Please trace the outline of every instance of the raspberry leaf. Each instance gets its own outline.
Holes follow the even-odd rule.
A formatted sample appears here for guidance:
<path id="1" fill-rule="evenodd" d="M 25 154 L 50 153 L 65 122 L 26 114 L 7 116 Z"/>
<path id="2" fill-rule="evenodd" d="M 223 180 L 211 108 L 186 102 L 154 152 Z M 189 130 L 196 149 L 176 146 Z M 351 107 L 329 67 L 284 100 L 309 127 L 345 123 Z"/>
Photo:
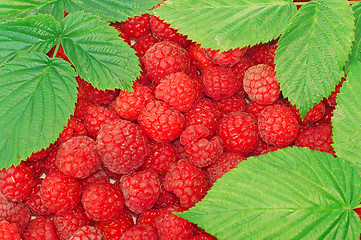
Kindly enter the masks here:
<path id="1" fill-rule="evenodd" d="M 277 77 L 280 84 L 283 95 L 299 108 L 302 119 L 307 114 L 308 110 L 325 97 L 329 96 L 343 75 L 343 70 L 351 50 L 351 43 L 354 38 L 354 24 L 352 12 L 347 1 L 343 0 L 320 0 L 307 3 L 299 10 L 279 40 L 275 58 Z"/>
<path id="2" fill-rule="evenodd" d="M 188 211 L 175 214 L 197 224 L 218 239 L 342 239 L 359 239 L 361 231 L 361 225 L 359 217 L 352 209 L 356 208 L 361 200 L 361 179 L 347 161 L 334 157 L 330 154 L 311 150 L 304 148 L 291 147 L 267 154 L 248 158 L 216 182 L 204 199 Z"/>
<path id="3" fill-rule="evenodd" d="M 75 78 L 75 72 L 69 63 L 62 59 L 56 58 L 51 59 L 43 53 L 33 52 L 16 56 L 13 60 L 6 63 L 0 70 L 0 160 L 0 169 L 19 164 L 20 160 L 24 160 L 33 153 L 47 147 L 56 140 L 70 116 L 74 111 L 77 89 L 76 91 L 77 84 Z"/>
<path id="4" fill-rule="evenodd" d="M 61 43 L 65 53 L 76 69 L 81 78 L 89 82 L 95 87 L 102 90 L 119 88 L 131 91 L 133 82 L 140 74 L 139 61 L 135 54 L 135 50 L 129 47 L 122 39 L 118 37 L 118 32 L 107 23 L 91 13 L 78 12 L 69 15 L 62 21 L 63 29 Z"/>
<path id="5" fill-rule="evenodd" d="M 339 156 L 348 161 L 354 166 L 357 172 L 361 175 L 361 144 L 360 146 L 361 138 L 361 113 L 359 104 L 361 101 L 361 97 L 359 91 L 361 88 L 361 62 L 354 60 L 350 67 L 350 70 L 347 76 L 347 80 L 343 84 L 337 97 L 337 105 L 332 119 L 334 148 L 337 156 Z"/>
<path id="6" fill-rule="evenodd" d="M 267 42 L 278 37 L 287 26 L 290 20 L 296 13 L 296 7 L 292 0 L 255 0 L 251 1 L 241 0 L 222 0 L 218 1 L 196 0 L 168 0 L 153 11 L 158 16 L 164 19 L 181 33 L 188 35 L 190 39 L 200 43 L 205 48 L 220 49 L 223 51 L 249 45 L 254 45 L 261 42 Z"/>
<path id="7" fill-rule="evenodd" d="M 39 15 L 35 16 L 31 16 L 24 18 L 20 18 L 13 21 L 9 21 L 0 24 L 0 67 L 20 53 L 34 51 L 45 53 L 49 51 L 56 43 L 59 36 L 59 32 L 61 32 L 61 26 L 57 20 L 53 16 L 45 15 Z"/>
<path id="8" fill-rule="evenodd" d="M 353 44 L 352 52 L 350 58 L 349 65 L 348 63 L 347 70 L 348 70 L 350 66 L 350 63 L 354 61 L 352 60 L 356 60 L 361 62 L 361 3 L 359 3 L 352 6 L 352 10 L 354 11 L 355 21 L 356 26 L 355 33 L 355 40 Z"/>

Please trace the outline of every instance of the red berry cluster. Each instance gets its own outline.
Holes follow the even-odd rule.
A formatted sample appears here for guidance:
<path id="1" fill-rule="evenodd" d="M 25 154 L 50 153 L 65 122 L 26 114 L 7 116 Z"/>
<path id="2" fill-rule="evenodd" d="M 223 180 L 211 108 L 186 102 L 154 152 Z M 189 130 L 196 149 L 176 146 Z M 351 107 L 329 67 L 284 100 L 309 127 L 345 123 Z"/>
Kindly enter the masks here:
<path id="1" fill-rule="evenodd" d="M 78 77 L 78 100 L 74 114 L 56 142 L 48 148 L 34 154 L 18 166 L 0 171 L 0 239 L 7 239 L 89 239 L 123 240 L 130 239 L 164 240 L 185 239 L 216 239 L 198 227 L 171 213 L 183 211 L 193 206 L 205 196 L 209 188 L 224 174 L 248 158 L 294 145 L 335 154 L 332 147 L 332 129 L 330 119 L 336 104 L 335 100 L 342 81 L 331 96 L 313 107 L 304 119 L 300 118 L 297 108 L 283 98 L 275 74 L 273 62 L 277 41 L 222 52 L 203 48 L 198 44 L 189 40 L 158 17 L 146 14 L 132 18 L 125 22 L 111 24 L 120 32 L 120 36 L 136 50 L 143 70 L 133 87 L 133 92 L 115 90 L 100 91 Z"/>

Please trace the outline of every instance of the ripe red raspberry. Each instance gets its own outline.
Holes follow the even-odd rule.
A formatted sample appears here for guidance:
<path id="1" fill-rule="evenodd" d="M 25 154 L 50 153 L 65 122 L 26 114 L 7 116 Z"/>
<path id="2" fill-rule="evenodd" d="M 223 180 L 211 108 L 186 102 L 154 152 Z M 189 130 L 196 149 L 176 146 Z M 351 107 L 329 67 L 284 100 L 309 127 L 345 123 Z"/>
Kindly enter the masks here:
<path id="1" fill-rule="evenodd" d="M 243 87 L 246 92 L 251 100 L 255 101 L 261 104 L 271 104 L 275 102 L 278 98 L 280 93 L 280 85 L 277 81 L 273 67 L 263 64 L 259 64 L 248 69 L 244 76 L 243 83 Z"/>
<path id="2" fill-rule="evenodd" d="M 189 239 L 190 240 L 217 240 L 217 238 L 211 235 L 206 233 L 201 233 L 203 234 L 196 235 Z"/>
<path id="3" fill-rule="evenodd" d="M 150 146 L 150 152 L 145 158 L 144 165 L 143 163 L 142 168 L 143 170 L 150 169 L 154 171 L 159 174 L 165 175 L 171 165 L 172 164 L 178 160 L 178 156 L 176 150 L 173 146 L 172 144 L 168 143 L 165 144 L 161 143 L 151 143 Z"/>
<path id="4" fill-rule="evenodd" d="M 185 48 L 189 45 L 191 41 L 187 40 L 187 36 L 181 34 L 175 29 L 170 27 L 170 24 L 167 23 L 162 20 L 158 17 L 153 15 L 150 15 L 150 25 L 152 33 L 154 37 L 161 41 L 165 41 L 165 40 L 174 42 Z"/>
<path id="5" fill-rule="evenodd" d="M 219 66 L 212 66 L 203 71 L 202 79 L 204 86 L 205 94 L 215 100 L 223 99 L 231 96 L 237 92 L 241 87 L 242 83 L 235 73 L 232 72 L 230 68 Z"/>
<path id="6" fill-rule="evenodd" d="M 280 147 L 286 146 L 294 142 L 299 132 L 299 127 L 298 122 L 296 116 L 291 109 L 285 106 L 281 105 L 272 105 L 265 108 L 260 114 L 258 118 L 258 127 L 260 136 L 266 143 Z"/>
<path id="7" fill-rule="evenodd" d="M 133 92 L 124 91 L 120 91 L 120 93 L 116 100 L 116 110 L 119 115 L 123 118 L 130 121 L 135 121 L 138 117 L 143 108 L 152 100 L 154 99 L 154 97 L 151 91 L 148 87 L 141 85 L 138 83 L 134 83 L 133 86 Z"/>
<path id="8" fill-rule="evenodd" d="M 158 240 L 158 234 L 156 230 L 153 227 L 145 225 L 140 225 L 138 224 L 133 227 L 124 232 L 125 233 L 121 236 L 120 240 L 135 240 L 133 239 L 142 240 Z"/>
<path id="9" fill-rule="evenodd" d="M 204 70 L 210 66 L 212 66 L 216 64 L 213 62 L 208 58 L 207 57 L 206 52 L 204 48 L 201 48 L 201 45 L 194 42 L 193 42 L 189 45 L 188 49 L 188 53 L 192 59 L 193 59 L 197 62 L 195 64 L 198 69 L 203 70 Z"/>
<path id="10" fill-rule="evenodd" d="M 179 138 L 175 139 L 172 143 L 172 144 L 176 150 L 178 157 L 178 159 L 185 159 L 187 158 L 185 154 L 184 145 L 182 144 L 181 143 Z"/>
<path id="11" fill-rule="evenodd" d="M 122 23 L 124 30 L 129 37 L 134 38 L 139 38 L 147 34 L 150 30 L 149 16 L 148 14 L 144 14 L 140 16 L 136 16 L 132 18 L 128 18 L 128 20 Z"/>
<path id="12" fill-rule="evenodd" d="M 157 209 L 151 208 L 153 209 L 149 209 L 142 213 L 138 215 L 137 214 L 136 223 L 139 224 L 144 225 L 148 225 L 153 227 L 156 228 L 155 222 L 161 210 L 162 209 Z"/>
<path id="13" fill-rule="evenodd" d="M 36 218 L 32 219 L 26 229 L 24 234 L 23 235 L 23 240 L 47 240 L 49 239 L 54 240 L 58 240 L 55 230 L 54 224 L 52 220 L 48 218 L 46 218 L 42 216 L 37 216 Z"/>
<path id="14" fill-rule="evenodd" d="M 62 132 L 59 136 L 57 140 L 57 144 L 59 145 L 65 142 L 73 137 L 80 136 L 85 136 L 87 135 L 87 131 L 83 123 L 78 118 L 71 116 L 68 122 L 67 126 L 65 126 Z"/>
<path id="15" fill-rule="evenodd" d="M 84 209 L 80 206 L 82 205 L 79 205 L 73 209 L 72 210 L 62 214 L 55 214 L 53 218 L 56 233 L 60 240 L 66 240 L 70 238 L 78 229 L 84 226 L 91 224 L 91 222 L 87 217 L 85 214 Z"/>
<path id="16" fill-rule="evenodd" d="M 121 214 L 123 210 L 124 204 L 120 190 L 116 188 L 113 184 L 104 182 L 100 182 L 91 184 L 88 188 L 84 190 L 81 201 L 83 205 L 86 215 L 91 219 L 98 222 L 109 222 L 116 219 Z"/>
<path id="17" fill-rule="evenodd" d="M 90 184 L 98 182 L 110 182 L 110 179 L 106 172 L 102 169 L 99 169 L 88 177 L 79 181 L 82 187 L 83 192 Z"/>
<path id="18" fill-rule="evenodd" d="M 125 175 L 121 178 L 120 183 L 121 188 L 124 198 L 126 206 L 133 212 L 138 214 L 143 212 L 147 209 L 152 208 L 155 203 L 158 199 L 160 192 L 160 182 L 157 174 L 151 170 L 144 170 L 146 171 L 137 172 L 132 175 Z"/>
<path id="19" fill-rule="evenodd" d="M 44 206 L 48 208 L 50 212 L 57 213 L 63 213 L 69 211 L 75 207 L 80 201 L 81 190 L 81 186 L 79 182 L 74 178 L 70 176 L 65 175 L 60 172 L 52 172 L 47 175 L 43 181 L 40 189 L 41 197 Z"/>
<path id="20" fill-rule="evenodd" d="M 206 172 L 207 174 L 207 178 L 210 184 L 212 185 L 220 178 L 226 173 L 237 166 L 242 161 L 246 160 L 246 157 L 236 153 L 224 153 L 215 163 L 207 167 Z"/>
<path id="21" fill-rule="evenodd" d="M 25 205 L 29 207 L 33 216 L 34 214 L 35 216 L 40 215 L 45 216 L 49 216 L 52 214 L 47 207 L 45 207 L 41 200 L 40 191 L 43 179 L 37 179 L 33 185 L 33 186 L 28 195 L 25 199 L 24 201 Z"/>
<path id="22" fill-rule="evenodd" d="M 311 122 L 316 122 L 323 118 L 326 111 L 326 107 L 324 103 L 322 101 L 319 103 L 314 105 L 307 113 L 304 119 L 301 119 L 301 115 L 300 117 L 299 111 L 295 105 L 291 106 L 291 108 L 295 114 L 299 123 L 303 125 L 306 125 Z"/>
<path id="23" fill-rule="evenodd" d="M 225 116 L 232 112 L 240 111 L 244 112 L 246 111 L 247 103 L 244 97 L 240 95 L 236 94 L 227 98 L 214 101 L 214 102 L 218 109 L 222 114 L 224 116 Z"/>
<path id="24" fill-rule="evenodd" d="M 336 107 L 327 107 L 324 115 L 323 118 L 318 121 L 318 123 L 326 123 L 330 124 L 332 123 L 331 119 L 333 116 L 333 112 L 335 108 Z"/>
<path id="25" fill-rule="evenodd" d="M 22 203 L 20 203 L 9 201 L 1 197 L 0 198 L 0 221 L 5 220 L 10 223 L 17 227 L 18 230 L 20 234 L 23 234 L 29 222 L 31 217 L 29 208 L 27 207 Z"/>
<path id="26" fill-rule="evenodd" d="M 49 154 L 51 150 L 54 146 L 53 144 L 50 144 L 50 146 L 46 148 L 44 148 L 41 150 L 35 153 L 31 153 L 33 154 L 25 160 L 27 161 L 36 161 L 44 158 Z"/>
<path id="27" fill-rule="evenodd" d="M 3 220 L 1 221 L 0 222 L 0 239 L 5 240 L 21 240 L 21 237 L 19 233 L 17 228 L 12 224 L 6 221 L 7 220 Z"/>
<path id="28" fill-rule="evenodd" d="M 316 126 L 310 126 L 306 128 L 301 131 L 300 132 L 295 142 L 295 146 L 302 147 L 307 147 L 313 150 L 325 152 L 333 154 L 335 153 L 333 148 L 332 146 L 333 142 L 332 137 L 332 125 L 330 124 L 320 124 Z"/>
<path id="29" fill-rule="evenodd" d="M 110 170 L 102 163 L 102 165 L 101 169 L 104 170 L 104 171 L 109 177 L 110 178 L 114 180 L 119 180 L 123 175 L 124 174 L 117 173 Z"/>
<path id="30" fill-rule="evenodd" d="M 198 100 L 205 97 L 204 88 L 201 78 L 190 78 L 192 79 L 195 92 L 195 100 Z"/>
<path id="31" fill-rule="evenodd" d="M 130 39 L 125 30 L 123 27 L 123 24 L 119 22 L 111 22 L 110 25 L 111 26 L 115 28 L 119 33 L 118 37 L 121 37 L 124 41 L 125 42 L 129 45 L 131 45 L 131 43 Z"/>
<path id="32" fill-rule="evenodd" d="M 150 48 L 159 41 L 151 35 L 145 35 L 138 39 L 134 45 L 133 46 L 136 52 L 136 55 L 140 58 L 141 62 L 145 54 L 148 50 Z"/>
<path id="33" fill-rule="evenodd" d="M 75 117 L 79 119 L 83 122 L 84 122 L 86 114 L 87 109 L 90 105 L 94 104 L 90 101 L 86 100 L 78 100 L 75 106 L 74 114 L 74 118 Z"/>
<path id="34" fill-rule="evenodd" d="M 246 72 L 249 68 L 253 66 L 253 63 L 245 56 L 241 58 L 239 62 L 235 64 L 232 68 L 232 71 L 238 76 L 242 83 L 243 83 L 243 79 Z"/>
<path id="35" fill-rule="evenodd" d="M 128 212 L 124 211 L 122 212 L 118 218 L 108 223 L 97 223 L 95 226 L 99 229 L 100 229 L 103 234 L 107 240 L 119 240 L 120 238 L 126 230 L 134 226 L 134 222 L 133 218 Z"/>
<path id="36" fill-rule="evenodd" d="M 179 202 L 177 196 L 172 192 L 165 191 L 163 186 L 161 186 L 161 191 L 158 200 L 154 205 L 153 207 L 154 209 L 158 209 L 165 208 L 172 205 L 179 204 Z"/>
<path id="37" fill-rule="evenodd" d="M 261 139 L 260 140 L 256 147 L 254 151 L 253 151 L 249 154 L 247 155 L 250 156 L 256 156 L 261 155 L 262 151 L 263 151 L 269 147 L 269 145 Z"/>
<path id="38" fill-rule="evenodd" d="M 18 166 L 14 167 L 13 165 L 7 169 L 3 168 L 0 172 L 0 192 L 2 196 L 8 200 L 20 202 L 23 201 L 30 191 L 34 182 L 33 174 L 32 174 L 31 170 L 26 167 L 24 162 L 21 162 Z"/>
<path id="39" fill-rule="evenodd" d="M 176 194 L 179 199 L 181 206 L 188 208 L 194 206 L 194 204 L 202 199 L 206 194 L 208 187 L 206 177 L 204 172 L 199 168 L 198 168 L 191 163 L 184 159 L 182 159 L 172 165 L 166 175 L 164 182 L 164 189 L 168 191 L 172 191 Z"/>
<path id="40" fill-rule="evenodd" d="M 106 240 L 104 236 L 101 231 L 97 228 L 92 226 L 84 226 L 74 233 L 75 234 L 68 239 L 71 240 Z"/>
<path id="41" fill-rule="evenodd" d="M 216 106 L 210 99 L 204 98 L 195 102 L 189 111 L 186 115 L 186 127 L 193 125 L 197 125 L 201 124 L 207 127 L 210 133 L 209 132 L 209 137 L 212 137 L 215 133 L 219 123 L 221 117 L 221 113 Z"/>
<path id="42" fill-rule="evenodd" d="M 247 52 L 246 54 L 248 58 L 252 61 L 254 65 L 263 64 L 265 64 L 267 58 L 269 54 L 269 48 L 271 44 L 269 43 L 261 43 L 251 47 Z"/>
<path id="43" fill-rule="evenodd" d="M 259 137 L 257 127 L 257 123 L 253 116 L 245 112 L 235 112 L 231 113 L 220 121 L 219 128 L 217 133 L 223 141 L 225 151 L 239 153 L 245 155 L 253 151 L 257 145 L 259 141 Z"/>
<path id="44" fill-rule="evenodd" d="M 274 60 L 275 56 L 275 52 L 278 46 L 276 45 L 278 44 L 273 44 L 269 46 L 268 53 L 265 58 L 264 61 L 264 63 L 274 68 L 275 66 Z"/>
<path id="45" fill-rule="evenodd" d="M 256 119 L 258 119 L 259 114 L 267 107 L 271 105 L 267 104 L 261 104 L 255 101 L 251 101 L 253 100 L 249 101 L 247 105 L 247 109 L 246 112 L 250 114 Z"/>
<path id="46" fill-rule="evenodd" d="M 44 173 L 45 169 L 44 163 L 44 159 L 39 159 L 41 160 L 31 161 L 26 161 L 24 162 L 26 167 L 31 171 L 34 179 L 36 179 L 38 178 Z"/>
<path id="47" fill-rule="evenodd" d="M 180 135 L 183 130 L 185 122 L 185 118 L 183 114 L 167 103 L 159 100 L 155 100 L 148 103 L 141 113 L 138 118 L 139 125 L 147 136 L 152 140 L 156 142 L 163 143 L 168 143 L 176 138 Z"/>
<path id="48" fill-rule="evenodd" d="M 185 146 L 191 145 L 201 138 L 209 138 L 210 136 L 210 132 L 208 128 L 201 124 L 197 125 L 192 125 L 187 127 L 182 133 L 180 137 L 180 142 Z"/>
<path id="49" fill-rule="evenodd" d="M 155 44 L 148 50 L 144 56 L 143 60 L 145 69 L 149 78 L 158 84 L 163 78 L 172 73 L 180 72 L 184 72 L 188 74 L 190 70 L 190 58 L 186 50 L 174 43 L 163 41 Z"/>
<path id="50" fill-rule="evenodd" d="M 243 48 L 239 48 L 233 49 L 226 51 L 221 52 L 220 50 L 215 50 L 207 49 L 206 52 L 206 56 L 212 61 L 218 65 L 220 65 L 226 67 L 230 67 L 234 65 L 240 61 L 243 56 L 247 51 L 250 47 L 245 47 Z"/>
<path id="51" fill-rule="evenodd" d="M 57 165 L 56 164 L 56 158 L 59 147 L 57 146 L 51 150 L 49 154 L 44 160 L 45 173 L 48 174 L 53 171 L 59 171 L 59 169 Z"/>
<path id="52" fill-rule="evenodd" d="M 79 85 L 79 91 L 83 91 L 85 95 L 85 100 L 87 100 L 96 104 L 102 105 L 106 105 L 110 103 L 118 94 L 119 90 L 107 90 L 103 91 L 95 88 L 89 83 L 78 77 L 77 76 L 77 81 Z"/>
<path id="53" fill-rule="evenodd" d="M 157 87 L 155 93 L 155 97 L 168 103 L 179 111 L 184 112 L 188 112 L 195 100 L 195 92 L 192 80 L 183 72 L 179 72 L 175 73 L 169 75 L 161 81 L 161 82 Z"/>
<path id="54" fill-rule="evenodd" d="M 117 113 L 109 110 L 108 109 L 96 104 L 95 104 L 88 107 L 87 110 L 84 122 L 85 127 L 88 131 L 88 135 L 94 138 L 96 138 L 98 134 L 100 129 L 104 124 L 113 120 L 119 119 L 119 117 Z"/>
<path id="55" fill-rule="evenodd" d="M 97 137 L 97 149 L 101 156 L 101 159 L 104 165 L 110 170 L 119 174 L 130 174 L 140 167 L 144 161 L 144 157 L 149 153 L 148 141 L 145 135 L 141 129 L 136 123 L 121 119 L 104 124 Z"/>

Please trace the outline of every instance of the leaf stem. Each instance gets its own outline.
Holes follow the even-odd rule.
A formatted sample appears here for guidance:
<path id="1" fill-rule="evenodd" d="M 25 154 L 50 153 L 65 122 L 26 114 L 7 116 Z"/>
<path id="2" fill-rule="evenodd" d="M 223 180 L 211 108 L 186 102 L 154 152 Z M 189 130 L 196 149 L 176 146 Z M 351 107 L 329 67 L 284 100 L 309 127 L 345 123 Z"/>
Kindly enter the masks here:
<path id="1" fill-rule="evenodd" d="M 61 36 L 59 36 L 56 47 L 53 54 L 52 58 L 55 58 L 59 49 L 60 46 Z"/>

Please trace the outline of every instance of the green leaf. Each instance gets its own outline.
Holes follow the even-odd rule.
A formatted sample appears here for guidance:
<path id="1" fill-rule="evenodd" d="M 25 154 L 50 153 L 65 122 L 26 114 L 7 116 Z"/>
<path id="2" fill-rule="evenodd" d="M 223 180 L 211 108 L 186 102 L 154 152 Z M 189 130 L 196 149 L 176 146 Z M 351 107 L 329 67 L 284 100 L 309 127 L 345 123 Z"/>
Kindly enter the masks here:
<path id="1" fill-rule="evenodd" d="M 64 14 L 64 7 L 63 0 L 0 0 L 0 22 L 5 20 L 9 20 L 17 18 L 20 18 L 31 15 L 35 15 L 41 13 L 51 14 L 59 20 L 63 18 Z"/>
<path id="2" fill-rule="evenodd" d="M 38 15 L 36 16 L 31 16 L 24 18 L 20 18 L 13 21 L 8 21 L 4 23 L 0 24 L 0 67 L 8 61 L 14 58 L 18 53 L 34 51 L 45 53 L 49 51 L 57 42 L 57 40 L 61 31 L 61 25 L 53 16 L 47 15 Z"/>
<path id="3" fill-rule="evenodd" d="M 361 178 L 347 162 L 339 158 L 335 158 L 330 154 L 302 148 L 292 147 L 256 157 L 251 157 L 241 163 L 215 183 L 204 199 L 188 211 L 175 214 L 197 224 L 218 239 L 236 240 L 241 239 L 308 239 L 312 240 L 319 239 L 360 239 L 361 225 L 358 215 L 352 210 L 358 206 L 361 200 Z"/>
<path id="4" fill-rule="evenodd" d="M 350 70 L 348 74 L 347 79 L 343 84 L 337 97 L 337 105 L 332 119 L 333 131 L 333 139 L 334 143 L 333 146 L 337 156 L 339 156 L 348 161 L 354 166 L 357 172 L 361 175 L 361 112 L 360 107 L 361 97 L 359 92 L 361 88 L 361 63 L 355 60 L 351 65 Z"/>
<path id="5" fill-rule="evenodd" d="M 131 91 L 133 83 L 140 74 L 139 61 L 135 54 L 135 50 L 125 43 L 122 39 L 118 37 L 118 32 L 105 21 L 100 20 L 100 18 L 89 13 L 78 12 L 73 14 L 69 14 L 62 22 L 63 26 L 63 30 L 61 42 L 65 53 L 76 69 L 81 78 L 89 82 L 95 87 L 102 90 L 119 88 Z"/>
<path id="6" fill-rule="evenodd" d="M 355 40 L 353 43 L 352 53 L 351 54 L 349 63 L 347 67 L 347 70 L 349 70 L 350 65 L 354 60 L 361 61 L 361 2 L 358 3 L 352 6 L 352 10 L 354 11 L 355 21 L 356 26 L 355 33 Z"/>
<path id="7" fill-rule="evenodd" d="M 77 90 L 76 91 L 77 83 L 75 79 L 75 72 L 69 63 L 62 59 L 56 58 L 51 59 L 41 53 L 34 52 L 22 55 L 19 55 L 11 61 L 6 63 L 0 70 L 0 160 L 0 169 L 9 167 L 13 164 L 17 165 L 20 160 L 24 160 L 33 153 L 47 147 L 56 140 L 59 134 L 63 129 L 74 110 L 75 106 Z"/>
<path id="8" fill-rule="evenodd" d="M 128 17 L 132 18 L 132 17 L 140 15 L 144 13 L 163 0 L 100 0 L 71 0 L 73 3 L 70 9 L 66 8 L 69 12 L 77 11 L 81 10 L 89 12 L 101 17 L 103 20 L 110 21 L 127 21 Z"/>
<path id="9" fill-rule="evenodd" d="M 290 20 L 296 13 L 296 7 L 291 0 L 255 0 L 251 1 L 245 0 L 221 0 L 217 1 L 199 0 L 168 0 L 153 11 L 156 15 L 170 23 L 172 27 L 179 29 L 179 32 L 188 35 L 189 38 L 199 43 L 205 48 L 220 49 L 223 51 L 249 45 L 254 45 L 261 42 L 267 42 L 278 37 L 288 25 Z"/>
<path id="10" fill-rule="evenodd" d="M 277 79 L 281 86 L 281 90 L 284 96 L 290 100 L 292 104 L 296 104 L 300 111 L 302 118 L 306 115 L 309 109 L 324 98 L 329 96 L 343 75 L 343 68 L 348 58 L 354 36 L 354 24 L 352 11 L 347 1 L 343 0 L 320 0 L 307 3 L 299 10 L 297 14 L 291 21 L 289 26 L 279 40 L 275 58 Z"/>

